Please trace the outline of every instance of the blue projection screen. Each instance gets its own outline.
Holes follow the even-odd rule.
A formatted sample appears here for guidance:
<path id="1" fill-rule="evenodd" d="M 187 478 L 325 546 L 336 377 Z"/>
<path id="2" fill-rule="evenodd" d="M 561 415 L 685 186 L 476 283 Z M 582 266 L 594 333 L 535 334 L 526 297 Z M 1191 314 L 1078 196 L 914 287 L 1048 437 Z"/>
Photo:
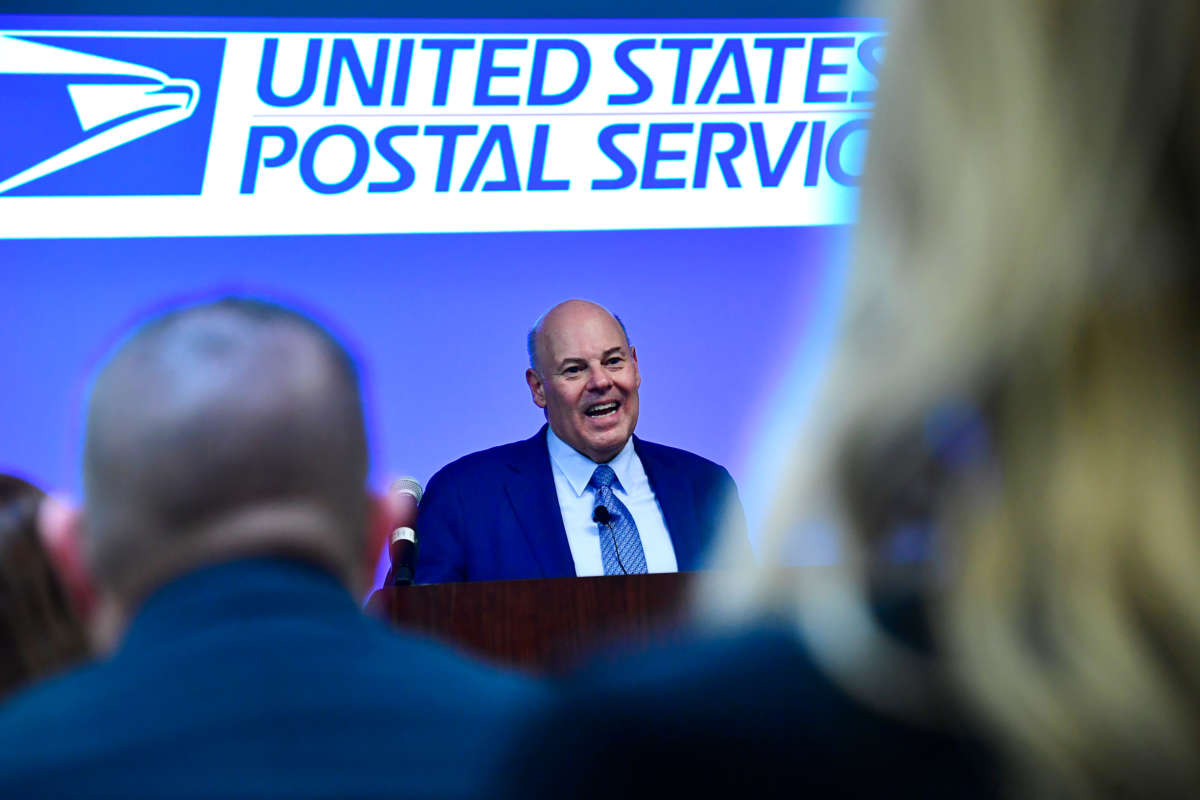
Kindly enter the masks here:
<path id="1" fill-rule="evenodd" d="M 746 20 L 389 20 L 39 17 L 0 16 L 0 278 L 3 282 L 4 391 L 0 397 L 0 468 L 76 494 L 87 377 L 129 322 L 177 301 L 227 292 L 261 293 L 310 312 L 350 343 L 363 371 L 373 446 L 372 481 L 379 488 L 401 473 L 426 481 L 441 465 L 469 452 L 531 435 L 543 422 L 525 384 L 525 335 L 537 315 L 564 298 L 583 297 L 605 304 L 625 320 L 643 373 L 639 435 L 699 453 L 728 466 L 741 487 L 753 529 L 782 443 L 799 419 L 832 334 L 883 37 L 877 20 L 839 18 Z"/>

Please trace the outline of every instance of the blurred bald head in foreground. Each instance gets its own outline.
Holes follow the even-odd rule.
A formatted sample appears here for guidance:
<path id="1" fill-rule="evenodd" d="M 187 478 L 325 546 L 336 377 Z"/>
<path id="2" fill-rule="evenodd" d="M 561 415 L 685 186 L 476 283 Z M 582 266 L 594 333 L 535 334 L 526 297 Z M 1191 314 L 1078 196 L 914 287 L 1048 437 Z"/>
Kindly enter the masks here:
<path id="1" fill-rule="evenodd" d="M 259 300 L 230 298 L 168 312 L 138 329 L 105 364 L 94 384 L 89 406 L 84 461 L 87 556 L 97 578 L 127 600 L 168 576 L 196 563 L 258 552 L 280 552 L 314 560 L 329 568 L 353 589 L 365 588 L 368 504 L 366 491 L 367 447 L 356 368 L 346 351 L 320 326 L 294 311 Z"/>
<path id="2" fill-rule="evenodd" d="M 84 461 L 84 511 L 45 514 L 57 550 L 84 556 L 67 560 L 98 599 L 95 613 L 115 649 L 109 657 L 13 696 L 0 716 L 0 797 L 475 797 L 500 739 L 540 697 L 540 688 L 392 630 L 362 614 L 357 600 L 388 530 L 411 523 L 416 510 L 367 492 L 367 443 L 356 367 L 346 350 L 323 328 L 295 311 L 258 300 L 230 298 L 169 311 L 136 329 L 101 368 L 89 400 Z"/>

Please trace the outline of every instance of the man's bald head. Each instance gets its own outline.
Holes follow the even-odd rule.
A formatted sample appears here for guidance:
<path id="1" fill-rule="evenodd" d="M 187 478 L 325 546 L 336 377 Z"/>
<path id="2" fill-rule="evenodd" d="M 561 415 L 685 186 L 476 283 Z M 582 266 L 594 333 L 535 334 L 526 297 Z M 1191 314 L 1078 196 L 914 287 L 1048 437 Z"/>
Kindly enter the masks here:
<path id="1" fill-rule="evenodd" d="M 289 550 L 330 563 L 338 571 L 350 571 L 361 554 L 366 526 L 367 445 L 356 369 L 345 349 L 314 321 L 280 306 L 251 299 L 229 298 L 169 312 L 140 327 L 114 354 L 97 377 L 90 397 L 84 458 L 85 506 L 90 558 L 98 578 L 118 590 L 139 585 L 158 562 L 170 569 L 187 568 L 187 562 Z"/>
<path id="2" fill-rule="evenodd" d="M 594 302 L 580 299 L 571 299 L 560 303 L 543 313 L 534 323 L 527 335 L 527 351 L 531 370 L 539 371 L 539 350 L 548 318 L 552 323 L 573 311 L 589 310 L 602 313 L 612 318 L 620 328 L 627 346 L 631 344 L 625 324 L 620 317 L 614 314 L 604 307 Z"/>

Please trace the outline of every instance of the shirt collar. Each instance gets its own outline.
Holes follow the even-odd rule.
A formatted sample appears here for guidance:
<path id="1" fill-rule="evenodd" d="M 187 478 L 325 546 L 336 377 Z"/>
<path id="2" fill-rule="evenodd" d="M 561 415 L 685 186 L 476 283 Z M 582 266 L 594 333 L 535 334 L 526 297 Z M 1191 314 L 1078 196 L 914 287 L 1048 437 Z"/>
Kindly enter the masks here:
<path id="1" fill-rule="evenodd" d="M 588 485 L 594 471 L 598 464 L 577 451 L 558 437 L 551 428 L 547 425 L 547 443 L 552 464 L 565 476 L 576 496 L 582 496 Z M 607 463 L 613 470 L 622 490 L 627 491 L 631 483 L 631 474 L 633 461 L 636 457 L 632 435 L 617 456 Z"/>

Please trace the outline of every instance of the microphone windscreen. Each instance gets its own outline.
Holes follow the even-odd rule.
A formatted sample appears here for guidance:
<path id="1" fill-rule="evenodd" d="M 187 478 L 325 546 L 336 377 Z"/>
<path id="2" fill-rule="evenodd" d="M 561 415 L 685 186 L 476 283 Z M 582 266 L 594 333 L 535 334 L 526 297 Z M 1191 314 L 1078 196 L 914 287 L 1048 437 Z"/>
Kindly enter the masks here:
<path id="1" fill-rule="evenodd" d="M 418 514 L 418 506 L 423 494 L 420 484 L 412 478 L 402 477 L 392 482 L 388 491 L 388 513 L 393 514 L 389 525 L 393 530 L 405 526 L 415 526 Z"/>
<path id="2" fill-rule="evenodd" d="M 409 477 L 400 477 L 393 481 L 389 489 L 390 493 L 398 495 L 407 495 L 412 497 L 415 503 L 419 504 L 423 496 L 423 490 L 421 484 L 413 478 Z"/>

